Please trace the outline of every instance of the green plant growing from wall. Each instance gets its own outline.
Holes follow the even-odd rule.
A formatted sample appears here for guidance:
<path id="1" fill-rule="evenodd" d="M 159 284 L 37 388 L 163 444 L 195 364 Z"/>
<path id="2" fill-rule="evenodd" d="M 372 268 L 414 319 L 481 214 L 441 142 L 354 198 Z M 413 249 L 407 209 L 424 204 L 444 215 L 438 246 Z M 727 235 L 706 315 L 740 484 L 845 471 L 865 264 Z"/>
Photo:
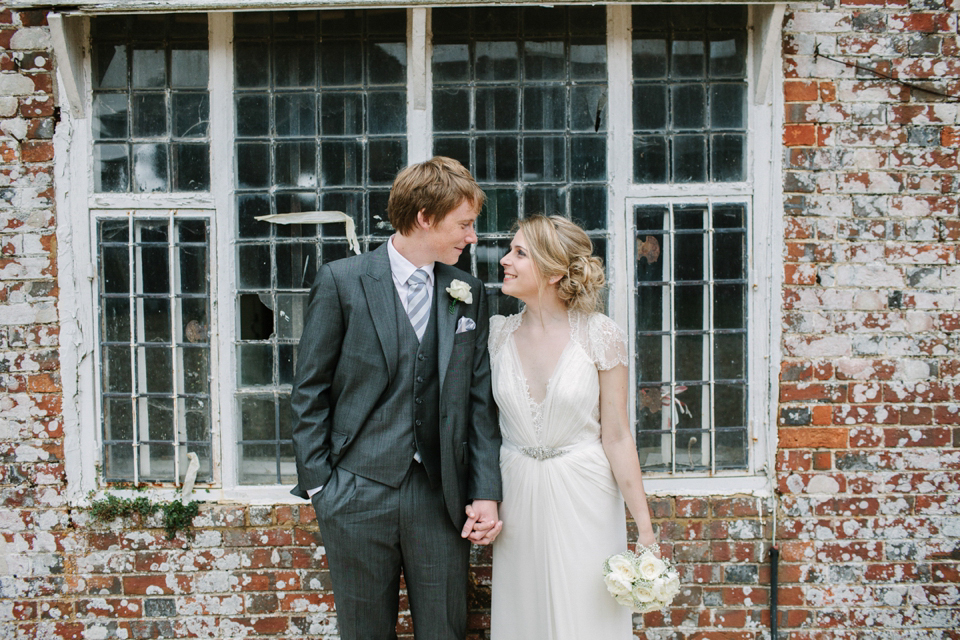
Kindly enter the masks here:
<path id="1" fill-rule="evenodd" d="M 142 521 L 161 510 L 163 514 L 163 521 L 167 540 L 171 540 L 176 537 L 177 532 L 183 531 L 186 535 L 193 537 L 192 522 L 199 512 L 199 504 L 196 500 L 185 504 L 178 498 L 168 502 L 155 502 L 146 496 L 139 496 L 135 498 L 123 498 L 111 493 L 106 493 L 102 499 L 92 500 L 90 512 L 95 520 L 106 523 L 118 518 L 128 518 L 136 516 Z"/>

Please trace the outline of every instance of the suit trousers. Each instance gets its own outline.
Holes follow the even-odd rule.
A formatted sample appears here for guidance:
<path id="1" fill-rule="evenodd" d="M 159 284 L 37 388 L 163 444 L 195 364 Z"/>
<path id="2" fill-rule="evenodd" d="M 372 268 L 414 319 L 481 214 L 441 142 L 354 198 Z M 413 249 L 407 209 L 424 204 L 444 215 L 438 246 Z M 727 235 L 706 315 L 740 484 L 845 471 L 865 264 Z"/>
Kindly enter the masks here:
<path id="1" fill-rule="evenodd" d="M 411 466 L 398 489 L 373 481 L 340 468 L 335 469 L 329 483 L 312 498 L 329 564 L 340 636 L 344 640 L 395 640 L 399 604 L 399 581 L 402 568 L 407 590 L 415 637 L 419 640 L 464 640 L 466 633 L 468 568 L 470 543 L 461 536 L 448 515 L 440 487 L 432 487 L 422 465 L 411 460 Z"/>

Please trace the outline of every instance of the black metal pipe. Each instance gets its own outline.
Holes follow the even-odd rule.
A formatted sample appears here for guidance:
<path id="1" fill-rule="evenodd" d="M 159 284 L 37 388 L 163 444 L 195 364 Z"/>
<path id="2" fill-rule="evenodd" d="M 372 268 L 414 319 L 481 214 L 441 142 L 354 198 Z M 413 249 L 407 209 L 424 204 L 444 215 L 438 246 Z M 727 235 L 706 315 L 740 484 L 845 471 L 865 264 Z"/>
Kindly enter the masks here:
<path id="1" fill-rule="evenodd" d="M 770 634 L 771 640 L 777 640 L 777 620 L 778 616 L 777 611 L 778 571 L 779 549 L 775 546 L 771 546 L 769 551 L 770 557 Z"/>

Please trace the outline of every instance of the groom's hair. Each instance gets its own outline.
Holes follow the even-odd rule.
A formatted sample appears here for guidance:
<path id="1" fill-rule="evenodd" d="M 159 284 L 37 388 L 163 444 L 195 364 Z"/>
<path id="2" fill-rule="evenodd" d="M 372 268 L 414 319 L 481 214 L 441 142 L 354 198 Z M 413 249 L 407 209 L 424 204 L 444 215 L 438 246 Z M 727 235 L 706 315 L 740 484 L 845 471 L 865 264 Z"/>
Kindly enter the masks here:
<path id="1" fill-rule="evenodd" d="M 432 225 L 438 223 L 465 200 L 472 202 L 479 211 L 485 203 L 485 195 L 468 170 L 457 160 L 441 156 L 435 156 L 429 160 L 406 167 L 397 175 L 390 192 L 387 208 L 390 223 L 399 234 L 406 235 L 416 228 L 418 211 L 424 211 L 424 216 Z"/>

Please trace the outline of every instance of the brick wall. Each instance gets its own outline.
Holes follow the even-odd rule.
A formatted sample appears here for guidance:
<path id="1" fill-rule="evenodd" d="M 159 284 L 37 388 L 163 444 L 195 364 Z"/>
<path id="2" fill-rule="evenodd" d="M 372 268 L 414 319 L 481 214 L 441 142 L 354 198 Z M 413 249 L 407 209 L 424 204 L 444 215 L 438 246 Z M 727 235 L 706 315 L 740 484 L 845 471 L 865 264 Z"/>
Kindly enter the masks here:
<path id="1" fill-rule="evenodd" d="M 960 103 L 960 64 L 957 3 L 952 0 L 855 0 L 789 7 L 784 33 L 785 113 L 785 280 L 777 469 L 782 557 L 780 578 L 792 597 L 782 607 L 791 638 L 957 638 L 960 625 L 960 516 L 960 403 L 958 336 L 959 234 L 958 221 L 958 114 Z M 925 92 L 822 57 L 859 65 L 954 98 Z"/>
<path id="2" fill-rule="evenodd" d="M 958 340 L 960 333 L 958 184 L 959 102 L 919 91 L 813 55 L 816 51 L 955 96 L 960 95 L 957 8 L 950 2 L 855 2 L 790 5 L 784 26 L 784 180 L 786 225 L 776 497 L 655 497 L 650 502 L 665 550 L 682 568 L 685 588 L 669 610 L 638 617 L 638 638 L 768 639 L 769 549 L 775 510 L 780 551 L 780 635 L 791 639 L 960 638 L 960 566 L 960 402 Z M 332 594 L 312 510 L 307 504 L 288 506 L 205 505 L 195 523 L 198 534 L 167 541 L 157 519 L 95 525 L 86 512 L 66 504 L 59 378 L 55 222 L 52 186 L 52 62 L 43 12 L 0 10 L 0 374 L 0 638 L 331 637 Z M 475 549 L 472 596 L 471 639 L 488 638 L 489 551 Z M 409 617 L 402 617 L 400 631 L 410 631 Z"/>

